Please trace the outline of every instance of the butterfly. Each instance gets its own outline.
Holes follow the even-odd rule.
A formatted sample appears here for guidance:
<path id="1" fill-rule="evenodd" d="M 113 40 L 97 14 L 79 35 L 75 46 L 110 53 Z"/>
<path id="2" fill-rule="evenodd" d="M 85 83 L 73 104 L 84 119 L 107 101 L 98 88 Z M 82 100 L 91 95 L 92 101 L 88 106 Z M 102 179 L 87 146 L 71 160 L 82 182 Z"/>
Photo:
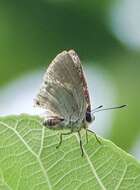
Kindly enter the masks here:
<path id="1" fill-rule="evenodd" d="M 64 51 L 58 54 L 51 63 L 44 74 L 43 81 L 41 85 L 40 90 L 35 100 L 35 105 L 45 109 L 47 112 L 43 122 L 43 125 L 50 129 L 58 130 L 61 129 L 68 129 L 67 133 L 60 133 L 60 139 L 59 143 L 56 148 L 58 148 L 62 143 L 62 138 L 64 135 L 68 135 L 74 132 L 78 133 L 81 151 L 82 157 L 84 154 L 82 142 L 81 135 L 80 133 L 81 129 L 85 129 L 86 133 L 87 140 L 88 142 L 87 130 L 88 132 L 88 123 L 91 123 L 95 118 L 95 117 L 91 110 L 91 106 L 89 93 L 86 80 L 82 66 L 79 58 L 77 54 L 73 49 L 68 51 Z M 100 141 L 95 134 L 92 130 L 98 142 L 100 143 Z M 103 106 L 99 106 L 97 109 L 101 108 Z"/>

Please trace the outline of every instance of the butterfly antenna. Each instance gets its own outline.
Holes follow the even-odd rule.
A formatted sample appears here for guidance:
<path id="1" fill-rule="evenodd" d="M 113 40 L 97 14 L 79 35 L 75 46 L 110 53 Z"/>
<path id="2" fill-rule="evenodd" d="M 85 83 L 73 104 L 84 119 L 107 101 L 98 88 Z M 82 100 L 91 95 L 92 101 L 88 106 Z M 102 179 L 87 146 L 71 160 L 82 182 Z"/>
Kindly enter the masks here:
<path id="1" fill-rule="evenodd" d="M 95 112 L 94 111 L 99 109 L 103 107 L 103 105 L 101 105 L 95 108 L 96 109 L 91 110 L 91 112 Z"/>
<path id="2" fill-rule="evenodd" d="M 97 110 L 98 109 L 94 109 L 92 113 L 94 113 L 102 111 L 114 109 L 118 109 L 126 107 L 128 105 L 120 105 L 122 106 L 117 106 L 103 109 Z"/>

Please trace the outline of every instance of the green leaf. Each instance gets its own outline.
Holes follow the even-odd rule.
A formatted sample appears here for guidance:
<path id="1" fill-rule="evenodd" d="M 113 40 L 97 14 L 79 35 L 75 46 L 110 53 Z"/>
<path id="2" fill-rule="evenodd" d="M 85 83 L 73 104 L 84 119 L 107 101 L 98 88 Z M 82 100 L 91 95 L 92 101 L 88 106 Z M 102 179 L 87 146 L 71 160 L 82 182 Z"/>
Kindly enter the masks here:
<path id="1" fill-rule="evenodd" d="M 93 134 L 89 134 L 89 143 L 85 144 L 85 137 L 84 132 L 82 138 L 84 145 L 84 157 L 81 157 L 81 152 L 80 152 L 78 136 L 75 133 L 64 138 L 63 142 L 60 148 L 56 150 L 56 146 L 59 140 L 58 131 L 50 130 L 42 126 L 39 118 L 25 115 L 13 116 L 0 118 L 0 189 L 3 190 L 66 190 L 86 190 L 84 189 L 93 190 L 106 190 L 135 189 L 140 189 L 140 165 L 133 157 L 126 153 L 111 142 L 100 138 L 101 142 L 101 146 L 96 140 Z"/>

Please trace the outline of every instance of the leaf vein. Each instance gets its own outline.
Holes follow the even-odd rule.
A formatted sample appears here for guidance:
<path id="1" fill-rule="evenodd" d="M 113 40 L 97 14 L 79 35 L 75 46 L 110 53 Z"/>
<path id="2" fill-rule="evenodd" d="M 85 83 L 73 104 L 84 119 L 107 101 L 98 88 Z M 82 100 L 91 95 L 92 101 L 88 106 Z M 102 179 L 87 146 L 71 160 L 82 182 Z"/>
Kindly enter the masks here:
<path id="1" fill-rule="evenodd" d="M 83 148 L 84 154 L 90 167 L 92 172 L 96 179 L 102 189 L 102 190 L 106 190 L 105 186 L 104 185 L 99 177 L 95 168 L 89 157 L 84 148 L 83 146 Z M 79 139 L 76 133 L 75 137 L 76 136 L 78 142 L 79 144 Z"/>

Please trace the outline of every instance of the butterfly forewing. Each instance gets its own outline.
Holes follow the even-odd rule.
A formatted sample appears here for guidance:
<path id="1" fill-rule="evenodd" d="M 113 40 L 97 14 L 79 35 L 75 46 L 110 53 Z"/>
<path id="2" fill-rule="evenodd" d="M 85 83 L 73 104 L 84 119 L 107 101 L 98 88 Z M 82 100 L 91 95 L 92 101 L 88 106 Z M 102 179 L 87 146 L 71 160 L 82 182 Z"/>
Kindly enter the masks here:
<path id="1" fill-rule="evenodd" d="M 83 86 L 83 90 L 87 105 L 87 111 L 90 112 L 91 112 L 91 109 L 90 98 L 87 84 L 84 73 L 81 63 L 81 62 L 77 54 L 74 50 L 69 50 L 68 52 L 71 57 L 72 58 L 75 65 L 77 71 L 78 71 L 80 79 L 81 79 Z"/>
<path id="2" fill-rule="evenodd" d="M 72 121 L 77 121 L 77 120 L 81 121 L 84 119 L 86 110 L 86 103 L 83 90 L 83 86 L 82 81 L 77 70 L 74 62 L 71 56 L 67 51 L 63 51 L 63 52 L 57 55 L 48 68 L 45 74 L 43 79 L 44 79 L 38 95 L 36 100 L 37 104 L 46 109 L 53 115 L 57 115 L 64 118 L 67 121 L 71 120 Z"/>

